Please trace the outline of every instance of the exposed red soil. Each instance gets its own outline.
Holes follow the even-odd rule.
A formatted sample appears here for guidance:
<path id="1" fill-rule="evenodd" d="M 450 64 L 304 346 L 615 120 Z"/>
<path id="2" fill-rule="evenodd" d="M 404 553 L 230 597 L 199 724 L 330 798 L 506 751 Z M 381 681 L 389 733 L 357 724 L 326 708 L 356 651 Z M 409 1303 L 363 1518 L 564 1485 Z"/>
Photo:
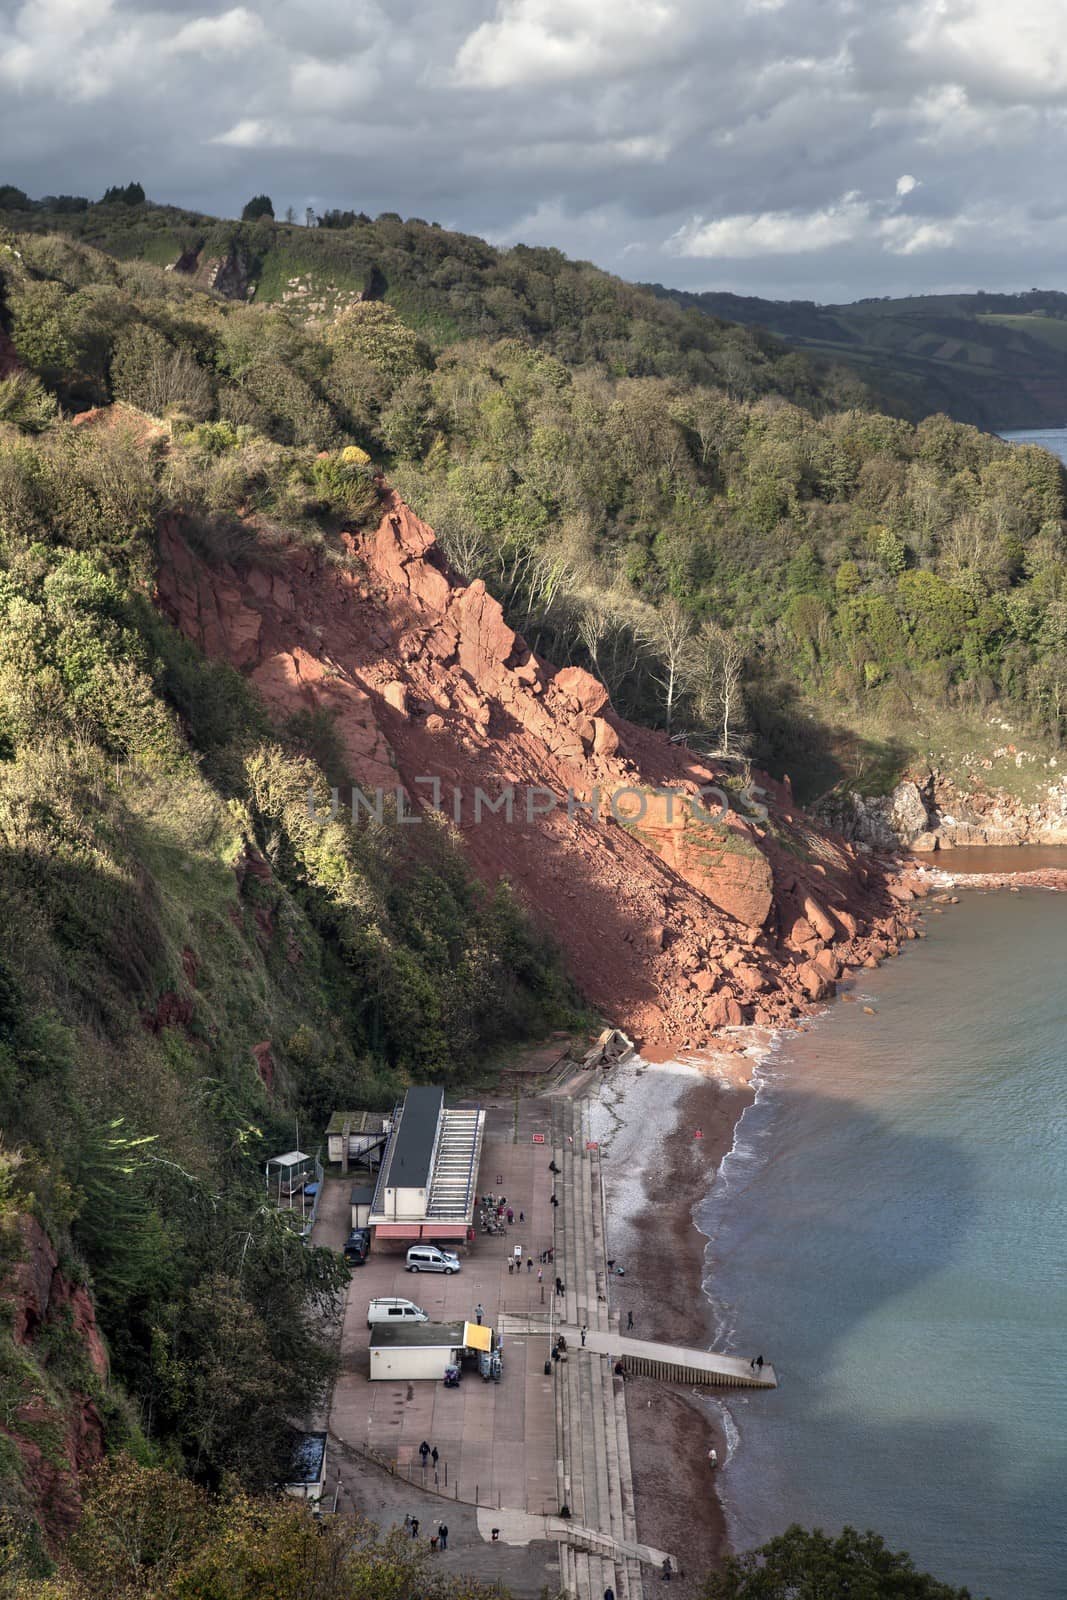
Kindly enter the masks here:
<path id="1" fill-rule="evenodd" d="M 605 687 L 581 668 L 556 669 L 532 653 L 480 581 L 468 584 L 451 571 L 431 532 L 395 493 L 383 488 L 383 517 L 372 532 L 341 534 L 341 551 L 326 555 L 295 542 L 264 567 L 210 567 L 190 549 L 174 521 L 161 528 L 158 603 L 210 657 L 227 661 L 249 676 L 279 720 L 300 711 L 328 711 L 352 776 L 365 789 L 401 787 L 413 813 L 431 803 L 433 778 L 450 815 L 460 794 L 458 823 L 471 864 L 487 884 L 507 878 L 558 942 L 581 989 L 605 1016 L 647 1043 L 696 1048 L 726 1024 L 784 1024 L 830 995 L 843 969 L 874 965 L 914 931 L 910 901 L 924 889 L 891 881 L 886 869 L 801 813 L 787 788 L 758 776 L 767 819 L 733 810 L 713 828 L 688 805 L 646 795 L 644 817 L 631 817 L 648 789 L 691 796 L 724 776 L 663 736 L 615 716 Z M 474 822 L 475 790 L 497 799 L 510 785 L 515 791 L 513 819 L 486 811 Z M 614 795 L 621 822 L 565 803 L 589 800 L 596 790 L 604 813 Z M 546 816 L 533 815 L 543 802 L 542 789 L 562 802 Z"/>

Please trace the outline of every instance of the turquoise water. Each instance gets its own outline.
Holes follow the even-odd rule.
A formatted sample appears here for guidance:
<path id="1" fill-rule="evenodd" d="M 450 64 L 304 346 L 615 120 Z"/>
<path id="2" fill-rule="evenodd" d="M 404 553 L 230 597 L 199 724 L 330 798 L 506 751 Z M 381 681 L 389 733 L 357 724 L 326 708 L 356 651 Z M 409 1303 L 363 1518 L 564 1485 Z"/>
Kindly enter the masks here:
<path id="1" fill-rule="evenodd" d="M 1000 436 L 1008 441 L 1039 445 L 1057 455 L 1067 465 L 1067 428 L 1047 429 L 1009 430 L 1001 432 Z"/>
<path id="2" fill-rule="evenodd" d="M 698 1218 L 709 1237 L 707 1286 L 726 1348 L 774 1361 L 782 1384 L 777 1393 L 728 1401 L 738 1440 L 720 1479 L 735 1545 L 747 1548 L 797 1520 L 807 1525 L 873 1527 L 935 1574 L 997 1600 L 1054 1600 L 1067 1592 L 1067 895 L 966 894 L 960 907 L 928 920 L 929 938 L 856 988 L 878 1014 L 842 1002 L 771 1058 L 758 1102 L 743 1117 L 736 1146 Z"/>

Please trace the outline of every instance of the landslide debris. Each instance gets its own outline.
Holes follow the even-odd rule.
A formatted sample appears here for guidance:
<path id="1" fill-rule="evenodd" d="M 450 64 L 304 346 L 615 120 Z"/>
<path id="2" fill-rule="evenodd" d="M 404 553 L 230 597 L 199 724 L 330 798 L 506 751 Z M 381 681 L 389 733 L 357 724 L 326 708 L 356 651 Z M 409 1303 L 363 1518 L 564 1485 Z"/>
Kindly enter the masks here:
<path id="1" fill-rule="evenodd" d="M 207 565 L 173 519 L 161 529 L 158 602 L 209 657 L 227 661 L 249 677 L 279 721 L 300 713 L 329 713 L 351 779 L 370 797 L 383 790 L 416 816 L 432 803 L 453 817 L 475 871 L 487 882 L 508 879 L 560 945 L 578 985 L 603 1014 L 645 1043 L 697 1047 L 726 1025 L 787 1023 L 824 1000 L 849 968 L 874 965 L 911 935 L 913 889 L 890 882 L 885 867 L 798 810 L 788 789 L 757 773 L 746 788 L 736 774 L 615 715 L 605 686 L 581 668 L 556 669 L 531 651 L 479 579 L 469 584 L 451 570 L 430 529 L 384 484 L 381 521 L 367 532 L 341 534 L 339 551 L 325 552 L 294 541 L 264 565 Z M 720 790 L 702 811 L 692 803 L 706 787 Z"/>

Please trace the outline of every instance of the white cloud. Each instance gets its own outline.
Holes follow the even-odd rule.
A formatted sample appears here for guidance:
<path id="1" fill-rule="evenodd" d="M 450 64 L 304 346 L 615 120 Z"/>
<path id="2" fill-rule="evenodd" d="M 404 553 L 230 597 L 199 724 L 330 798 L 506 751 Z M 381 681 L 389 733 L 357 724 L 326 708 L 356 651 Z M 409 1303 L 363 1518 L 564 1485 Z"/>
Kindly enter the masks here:
<path id="1" fill-rule="evenodd" d="M 771 255 L 788 255 L 818 251 L 851 242 L 869 228 L 871 207 L 859 195 L 848 194 L 835 203 L 805 214 L 786 211 L 735 214 L 708 223 L 698 218 L 683 226 L 668 241 L 668 249 L 680 256 L 741 259 Z"/>
<path id="2" fill-rule="evenodd" d="M 261 118 L 244 118 L 224 132 L 210 138 L 207 143 L 239 149 L 257 149 L 282 147 L 292 143 L 291 136 L 282 126 Z"/>
<path id="3" fill-rule="evenodd" d="M 669 41 L 677 23 L 676 8 L 669 0 L 552 0 L 499 0 L 496 18 L 480 24 L 461 44 L 455 60 L 455 77 L 460 84 L 491 89 L 539 83 L 562 82 L 615 73 L 650 64 L 649 51 Z"/>
<path id="4" fill-rule="evenodd" d="M 678 255 L 711 259 L 755 259 L 771 256 L 791 256 L 865 244 L 903 258 L 952 247 L 977 225 L 978 218 L 967 213 L 938 218 L 913 217 L 891 210 L 892 202 L 872 200 L 851 192 L 828 206 L 806 213 L 780 211 L 731 215 L 708 223 L 698 218 L 681 229 L 667 241 L 667 248 Z M 897 195 L 910 193 L 918 184 L 913 178 L 903 192 L 898 181 Z"/>
<path id="5" fill-rule="evenodd" d="M 174 53 L 188 52 L 209 55 L 237 53 L 248 49 L 259 43 L 266 34 L 261 17 L 245 7 L 241 6 L 211 17 L 199 17 L 182 26 L 170 41 L 169 48 Z"/>
<path id="6" fill-rule="evenodd" d="M 970 95 L 1028 101 L 1041 97 L 1067 96 L 1067 44 L 1064 37 L 1062 0 L 1028 0 L 1006 12 L 1003 0 L 916 0 L 909 19 L 905 13 L 906 49 L 912 59 L 945 81 L 960 83 Z"/>
<path id="7" fill-rule="evenodd" d="M 379 85 L 380 75 L 372 57 L 361 57 L 352 61 L 330 62 L 311 60 L 300 61 L 292 68 L 290 76 L 291 101 L 296 109 L 324 113 L 344 114 L 363 104 Z"/>
<path id="8" fill-rule="evenodd" d="M 897 178 L 895 190 L 897 196 L 902 198 L 912 193 L 919 185 L 919 180 L 909 174 L 904 174 Z"/>

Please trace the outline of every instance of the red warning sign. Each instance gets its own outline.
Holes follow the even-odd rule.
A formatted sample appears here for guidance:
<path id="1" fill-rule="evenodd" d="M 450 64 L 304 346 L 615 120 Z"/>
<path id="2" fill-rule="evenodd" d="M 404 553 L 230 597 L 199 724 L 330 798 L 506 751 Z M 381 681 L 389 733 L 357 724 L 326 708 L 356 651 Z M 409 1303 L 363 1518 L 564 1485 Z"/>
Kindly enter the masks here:
<path id="1" fill-rule="evenodd" d="M 546 1136 L 542 1133 L 534 1133 L 532 1136 L 532 1144 L 539 1144 L 543 1145 L 546 1141 Z"/>

